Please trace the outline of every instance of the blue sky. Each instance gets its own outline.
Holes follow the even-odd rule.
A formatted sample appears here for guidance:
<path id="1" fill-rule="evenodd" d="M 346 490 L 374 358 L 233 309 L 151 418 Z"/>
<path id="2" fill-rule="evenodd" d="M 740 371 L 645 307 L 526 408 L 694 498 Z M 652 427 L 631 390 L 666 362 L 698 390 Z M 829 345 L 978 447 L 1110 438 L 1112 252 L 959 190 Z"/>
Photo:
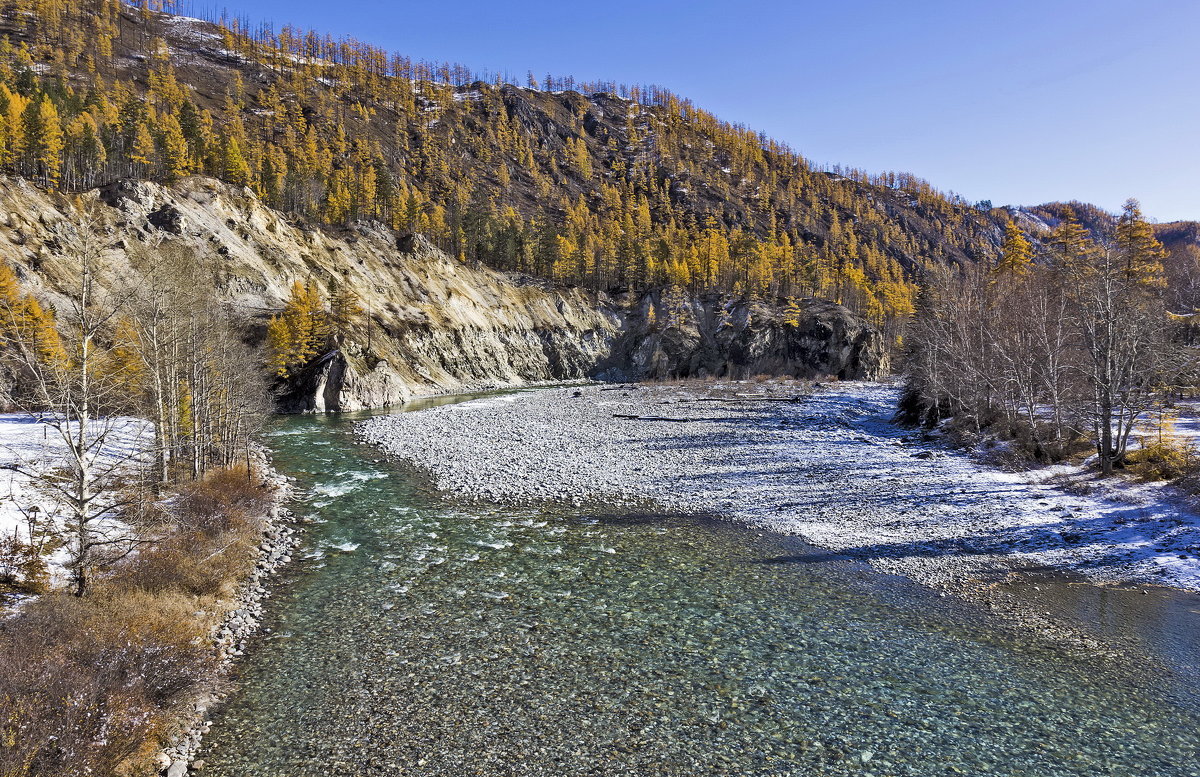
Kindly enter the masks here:
<path id="1" fill-rule="evenodd" d="M 257 21 L 289 22 L 338 36 L 347 35 L 417 58 L 460 62 L 476 70 L 544 73 L 666 86 L 726 120 L 742 123 L 786 142 L 812 160 L 877 171 L 906 170 L 971 200 L 992 199 L 997 205 L 1080 199 L 1115 211 L 1128 196 L 1140 198 L 1147 215 L 1162 221 L 1200 217 L 1200 0 L 1059 0 L 995 2 L 926 0 L 791 2 L 734 1 L 484 2 L 368 2 L 364 0 L 227 0 L 231 11 Z"/>

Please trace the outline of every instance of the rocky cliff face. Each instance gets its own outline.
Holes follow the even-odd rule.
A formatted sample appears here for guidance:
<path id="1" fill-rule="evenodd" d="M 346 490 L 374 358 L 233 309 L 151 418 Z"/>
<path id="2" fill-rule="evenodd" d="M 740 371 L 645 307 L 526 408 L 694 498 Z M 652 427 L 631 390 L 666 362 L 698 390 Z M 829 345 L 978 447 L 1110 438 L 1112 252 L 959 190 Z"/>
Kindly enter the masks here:
<path id="1" fill-rule="evenodd" d="M 888 353 L 879 331 L 841 305 L 819 300 L 803 300 L 793 305 L 738 301 L 722 295 L 690 300 L 668 292 L 648 295 L 632 303 L 623 318 L 624 326 L 609 358 L 600 366 L 598 374 L 619 379 L 665 379 L 695 377 L 745 378 L 757 375 L 783 375 L 800 378 L 876 379 L 889 372 Z"/>
<path id="2" fill-rule="evenodd" d="M 0 179 L 0 256 L 51 300 L 73 271 L 56 238 L 59 223 L 89 205 L 111 242 L 107 258 L 112 278 L 136 282 L 137 267 L 169 252 L 210 271 L 226 304 L 247 322 L 248 337 L 260 337 L 265 319 L 281 308 L 294 280 L 315 281 L 327 294 L 336 286 L 348 286 L 358 294 L 368 322 L 351 340 L 311 364 L 281 395 L 281 409 L 291 412 L 349 410 L 397 404 L 415 395 L 603 375 L 619 379 L 770 374 L 807 376 L 874 377 L 887 369 L 879 333 L 841 307 L 812 301 L 787 315 L 764 305 L 713 299 L 685 303 L 651 294 L 641 299 L 615 299 L 461 264 L 417 236 L 399 236 L 382 226 L 364 223 L 337 233 L 306 228 L 262 204 L 250 191 L 194 177 L 170 187 L 144 182 L 121 182 L 72 200 L 15 179 Z"/>

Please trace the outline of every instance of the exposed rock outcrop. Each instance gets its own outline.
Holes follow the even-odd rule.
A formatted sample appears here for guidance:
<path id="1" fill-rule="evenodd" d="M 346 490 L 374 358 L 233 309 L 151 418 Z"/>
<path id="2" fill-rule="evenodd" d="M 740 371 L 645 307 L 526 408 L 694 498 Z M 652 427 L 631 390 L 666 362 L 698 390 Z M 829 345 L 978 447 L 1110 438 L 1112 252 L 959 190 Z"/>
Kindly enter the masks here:
<path id="1" fill-rule="evenodd" d="M 842 307 L 812 300 L 790 309 L 722 298 L 685 301 L 677 292 L 616 299 L 459 263 L 416 235 L 398 235 L 379 224 L 364 223 L 336 232 L 307 228 L 262 204 L 251 191 L 194 176 L 169 187 L 147 182 L 120 182 L 82 196 L 82 204 L 96 203 L 97 227 L 111 237 L 108 260 L 111 282 L 129 283 L 164 255 L 201 265 L 215 278 L 220 296 L 247 325 L 248 338 L 261 338 L 265 319 L 282 308 L 294 280 L 313 281 L 328 295 L 336 287 L 353 289 L 366 313 L 359 331 L 294 377 L 281 397 L 280 408 L 290 412 L 351 410 L 397 404 L 415 395 L 598 376 L 621 379 L 778 374 L 797 376 L 875 377 L 888 369 L 879 332 Z M 0 179 L 0 255 L 51 300 L 74 272 L 56 237 L 62 220 L 75 217 L 79 203 L 21 180 Z"/>
<path id="2" fill-rule="evenodd" d="M 624 379 L 662 379 L 710 376 L 741 378 L 764 374 L 805 378 L 874 379 L 888 373 L 888 354 L 880 332 L 846 308 L 830 302 L 806 299 L 792 305 L 739 301 L 720 295 L 691 300 L 669 292 L 649 295 L 636 302 L 625 318 L 624 328 L 608 360 L 600 367 L 600 375 Z"/>
<path id="3" fill-rule="evenodd" d="M 313 281 L 328 294 L 335 285 L 352 288 L 366 312 L 366 321 L 351 343 L 308 367 L 284 398 L 283 407 L 292 410 L 349 410 L 395 404 L 414 395 L 583 377 L 606 355 L 620 324 L 618 316 L 583 291 L 553 288 L 457 262 L 416 234 L 400 238 L 380 224 L 366 223 L 338 233 L 305 228 L 261 203 L 250 191 L 195 176 L 168 187 L 146 182 L 120 182 L 83 196 L 84 203 L 99 201 L 100 228 L 113 237 L 108 257 L 113 281 L 132 279 L 141 260 L 170 252 L 211 269 L 223 298 L 259 338 L 266 318 L 282 308 L 294 280 Z M 0 255 L 50 298 L 69 278 L 73 268 L 58 252 L 57 223 L 74 215 L 75 205 L 66 197 L 46 192 L 23 180 L 1 179 L 0 202 Z"/>

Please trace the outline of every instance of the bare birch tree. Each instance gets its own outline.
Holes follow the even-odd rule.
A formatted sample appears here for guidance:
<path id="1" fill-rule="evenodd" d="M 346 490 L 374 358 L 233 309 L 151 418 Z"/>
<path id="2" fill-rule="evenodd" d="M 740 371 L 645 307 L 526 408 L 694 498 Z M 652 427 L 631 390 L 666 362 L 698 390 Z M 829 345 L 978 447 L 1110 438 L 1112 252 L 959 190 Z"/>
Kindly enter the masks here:
<path id="1" fill-rule="evenodd" d="M 1164 305 L 1163 249 L 1131 200 L 1102 249 L 1070 215 L 1045 240 L 1040 264 L 1022 266 L 1021 272 L 1005 271 L 1003 262 L 986 284 L 978 267 L 927 271 L 918 314 L 910 333 L 910 396 L 925 408 L 947 413 L 978 431 L 988 428 L 1002 435 L 1028 436 L 1034 456 L 1054 459 L 1087 436 L 1097 452 L 1098 467 L 1105 476 L 1123 464 L 1134 428 L 1156 405 L 1166 400 L 1166 388 L 1191 377 L 1195 360 L 1190 351 L 1172 340 L 1172 323 Z"/>
<path id="2" fill-rule="evenodd" d="M 121 415 L 129 409 L 129 388 L 121 374 L 110 369 L 106 333 L 124 307 L 125 300 L 104 290 L 100 281 L 105 247 L 98 219 L 85 213 L 78 221 L 61 223 L 58 228 L 65 282 L 55 333 L 47 332 L 21 319 L 23 312 L 5 303 L 7 357 L 16 361 L 22 387 L 17 394 L 19 405 L 54 433 L 61 465 L 38 462 L 24 473 L 40 488 L 51 494 L 62 508 L 63 539 L 70 556 L 68 566 L 76 596 L 85 593 L 95 565 L 129 553 L 139 540 L 114 518 L 130 502 L 129 485 L 137 477 L 142 454 L 138 444 L 143 433 L 137 422 Z M 48 347 L 50 337 L 59 337 L 59 347 Z"/>

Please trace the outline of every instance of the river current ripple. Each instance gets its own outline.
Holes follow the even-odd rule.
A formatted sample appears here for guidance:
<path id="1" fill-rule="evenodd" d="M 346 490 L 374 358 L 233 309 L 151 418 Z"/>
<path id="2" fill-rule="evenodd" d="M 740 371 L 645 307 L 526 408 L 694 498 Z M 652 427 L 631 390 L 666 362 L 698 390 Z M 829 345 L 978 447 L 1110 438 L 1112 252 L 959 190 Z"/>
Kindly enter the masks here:
<path id="1" fill-rule="evenodd" d="M 1124 775 L 1181 777 L 1196 776 L 1200 712 L 1163 674 L 1075 655 L 1008 628 L 978 610 L 852 562 L 830 559 L 793 539 L 709 519 L 629 514 L 574 508 L 532 510 L 456 504 L 429 492 L 418 475 L 354 441 L 350 418 L 280 419 L 271 437 L 277 468 L 294 477 L 303 496 L 293 509 L 309 523 L 301 559 L 274 592 L 260 637 L 239 666 L 236 689 L 216 714 L 201 755 L 212 777 L 324 775 L 1029 775 Z"/>

